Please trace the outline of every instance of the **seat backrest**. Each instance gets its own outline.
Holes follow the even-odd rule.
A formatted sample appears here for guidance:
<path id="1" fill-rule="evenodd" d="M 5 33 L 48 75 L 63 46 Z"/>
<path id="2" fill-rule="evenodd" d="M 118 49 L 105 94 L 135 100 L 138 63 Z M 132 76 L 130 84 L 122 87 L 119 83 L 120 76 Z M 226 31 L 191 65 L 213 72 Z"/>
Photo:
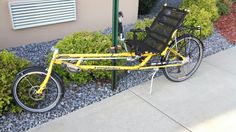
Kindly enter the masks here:
<path id="1" fill-rule="evenodd" d="M 182 10 L 172 7 L 164 6 L 150 27 L 151 28 L 147 28 L 147 36 L 145 40 L 147 45 L 153 48 L 156 48 L 157 51 L 160 52 L 164 50 L 168 45 L 169 41 L 171 40 L 174 33 L 182 24 L 184 20 L 184 19 L 188 12 L 184 10 Z"/>

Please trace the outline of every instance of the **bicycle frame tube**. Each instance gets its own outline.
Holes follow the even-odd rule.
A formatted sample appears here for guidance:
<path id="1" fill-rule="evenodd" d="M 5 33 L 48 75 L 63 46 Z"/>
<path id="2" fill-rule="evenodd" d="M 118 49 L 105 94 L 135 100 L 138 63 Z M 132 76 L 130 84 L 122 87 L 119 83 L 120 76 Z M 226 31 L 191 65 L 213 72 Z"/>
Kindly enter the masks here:
<path id="1" fill-rule="evenodd" d="M 153 57 L 158 55 L 156 54 L 146 54 L 142 57 L 145 57 L 140 64 L 132 66 L 108 66 L 90 65 L 82 65 L 81 62 L 85 60 L 104 60 L 121 59 L 127 59 L 127 56 L 123 58 L 121 58 L 113 57 L 116 56 L 121 56 L 118 54 L 115 55 L 112 57 L 111 56 L 103 58 L 87 58 L 83 55 L 82 54 L 83 58 L 71 58 L 73 60 L 77 60 L 77 63 L 75 64 L 69 63 L 63 60 L 67 60 L 66 58 L 64 59 L 57 59 L 55 60 L 55 64 L 59 64 L 59 65 L 63 64 L 68 66 L 69 67 L 73 67 L 79 69 L 83 71 L 94 70 L 112 70 L 110 71 L 117 70 L 141 70 L 150 69 L 161 68 L 175 66 L 180 66 L 183 64 L 180 62 L 177 64 L 166 64 L 155 66 L 145 66 L 151 59 Z M 184 61 L 184 57 L 182 56 L 179 57 L 183 58 Z M 98 56 L 96 55 L 89 55 L 92 56 Z M 69 58 L 68 58 L 69 61 L 71 59 Z M 74 54 L 73 57 L 75 57 Z M 70 55 L 65 55 L 68 56 Z M 80 56 L 79 54 L 78 56 Z"/>
<path id="2" fill-rule="evenodd" d="M 146 66 L 149 61 L 150 61 L 152 57 L 157 56 L 160 54 L 148 53 L 142 54 L 141 58 L 142 57 L 144 57 L 140 64 L 132 66 L 111 66 L 91 65 L 83 65 L 82 62 L 86 60 L 105 60 L 120 59 L 124 59 L 131 58 L 136 56 L 135 53 L 128 53 L 130 52 L 125 53 L 107 54 L 58 54 L 58 50 L 55 50 L 47 72 L 46 78 L 40 86 L 41 87 L 37 90 L 37 94 L 42 94 L 44 89 L 46 88 L 46 84 L 47 84 L 50 78 L 54 64 L 65 65 L 68 67 L 84 71 L 93 70 L 105 70 L 109 71 L 120 70 L 141 70 L 156 69 L 168 67 L 174 67 L 183 65 L 186 61 L 186 58 L 180 54 L 176 51 L 167 47 L 163 54 L 161 55 L 164 55 L 169 51 L 173 53 L 173 54 L 182 58 L 182 61 L 175 62 L 171 63 L 162 63 L 158 65 L 150 66 Z M 71 60 L 78 61 L 74 64 L 66 61 L 66 60 L 70 61 Z"/>

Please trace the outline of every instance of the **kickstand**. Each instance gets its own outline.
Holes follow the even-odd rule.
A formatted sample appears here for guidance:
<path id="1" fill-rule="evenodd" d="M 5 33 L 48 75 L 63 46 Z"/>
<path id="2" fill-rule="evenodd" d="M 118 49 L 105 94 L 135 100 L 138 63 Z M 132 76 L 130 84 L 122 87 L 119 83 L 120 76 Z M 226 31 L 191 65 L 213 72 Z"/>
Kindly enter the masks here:
<path id="1" fill-rule="evenodd" d="M 159 70 L 160 69 L 154 69 L 154 72 L 150 75 L 152 76 L 151 81 L 150 92 L 150 96 L 152 94 L 153 86 L 153 81 L 156 74 Z"/>

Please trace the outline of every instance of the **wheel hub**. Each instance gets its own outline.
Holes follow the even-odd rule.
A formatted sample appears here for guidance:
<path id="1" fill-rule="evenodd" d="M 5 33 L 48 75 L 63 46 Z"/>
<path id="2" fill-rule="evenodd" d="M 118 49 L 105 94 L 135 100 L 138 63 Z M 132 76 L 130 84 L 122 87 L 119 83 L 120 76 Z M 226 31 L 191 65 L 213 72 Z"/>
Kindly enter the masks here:
<path id="1" fill-rule="evenodd" d="M 192 62 L 192 58 L 191 60 L 190 56 L 186 56 L 188 57 L 185 57 L 185 61 L 182 63 L 187 64 L 188 64 Z"/>
<path id="2" fill-rule="evenodd" d="M 39 86 L 34 86 L 30 88 L 29 91 L 29 96 L 32 100 L 37 101 L 43 100 L 45 97 L 45 92 L 44 92 L 41 94 L 37 94 L 37 90 L 41 87 Z"/>

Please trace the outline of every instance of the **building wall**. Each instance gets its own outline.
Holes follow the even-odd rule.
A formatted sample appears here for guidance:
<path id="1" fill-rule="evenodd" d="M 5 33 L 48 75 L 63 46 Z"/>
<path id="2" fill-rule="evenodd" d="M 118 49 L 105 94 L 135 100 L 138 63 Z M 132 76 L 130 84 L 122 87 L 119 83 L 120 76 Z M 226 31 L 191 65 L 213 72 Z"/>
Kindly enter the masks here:
<path id="1" fill-rule="evenodd" d="M 76 32 L 81 31 L 94 31 L 101 30 L 108 27 L 111 27 L 112 23 L 112 0 L 77 0 L 77 21 L 63 23 L 44 26 L 17 30 L 13 30 L 9 11 L 8 6 L 8 1 L 20 1 L 18 0 L 0 0 L 0 49 L 18 46 L 31 43 L 42 42 L 53 40 L 58 38 L 62 38 L 66 35 Z M 120 10 L 124 12 L 125 17 L 124 20 L 125 24 L 133 23 L 137 20 L 138 10 L 138 0 L 120 0 Z"/>

